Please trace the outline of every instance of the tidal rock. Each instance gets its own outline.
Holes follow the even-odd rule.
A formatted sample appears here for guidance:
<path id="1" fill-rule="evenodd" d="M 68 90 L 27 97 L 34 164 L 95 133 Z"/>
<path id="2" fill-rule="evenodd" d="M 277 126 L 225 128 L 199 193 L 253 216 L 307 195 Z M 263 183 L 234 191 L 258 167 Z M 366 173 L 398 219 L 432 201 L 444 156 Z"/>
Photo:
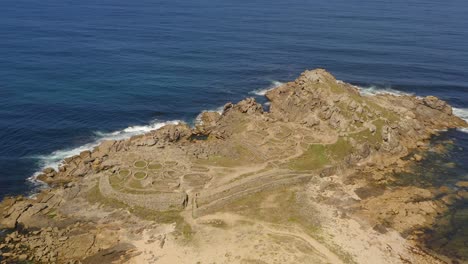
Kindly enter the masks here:
<path id="1" fill-rule="evenodd" d="M 102 158 L 108 155 L 108 154 L 112 147 L 116 142 L 115 140 L 105 140 L 107 141 L 103 141 L 99 146 L 95 148 L 92 154 L 92 157 L 97 158 Z"/>
<path id="2" fill-rule="evenodd" d="M 47 169 L 46 167 L 43 171 L 44 174 L 48 174 L 56 172 L 55 171 L 53 168 L 49 167 Z"/>
<path id="3" fill-rule="evenodd" d="M 462 188 L 468 188 L 468 181 L 458 181 L 456 184 L 457 187 Z"/>
<path id="4" fill-rule="evenodd" d="M 82 152 L 79 154 L 79 155 L 81 159 L 85 160 L 90 158 L 91 156 L 91 151 L 87 150 Z"/>
<path id="5" fill-rule="evenodd" d="M 221 116 L 218 112 L 208 111 L 204 112 L 202 112 L 197 119 L 196 129 L 201 133 L 204 134 L 209 134 L 216 125 Z"/>
<path id="6" fill-rule="evenodd" d="M 417 154 L 416 154 L 413 156 L 415 161 L 419 161 L 418 162 L 422 160 L 423 158 L 421 155 Z"/>
<path id="7" fill-rule="evenodd" d="M 428 106 L 433 109 L 441 111 L 449 115 L 452 115 L 452 109 L 445 101 L 441 100 L 434 96 L 428 96 L 423 99 L 424 104 Z"/>

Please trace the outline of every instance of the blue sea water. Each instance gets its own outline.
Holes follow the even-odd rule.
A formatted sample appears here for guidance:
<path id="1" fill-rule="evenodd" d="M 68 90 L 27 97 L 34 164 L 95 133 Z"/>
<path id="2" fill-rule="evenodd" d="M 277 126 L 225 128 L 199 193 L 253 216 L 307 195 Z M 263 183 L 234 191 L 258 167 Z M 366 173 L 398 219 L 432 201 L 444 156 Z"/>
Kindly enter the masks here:
<path id="1" fill-rule="evenodd" d="M 458 114 L 467 116 L 468 94 L 468 2 L 464 0 L 362 0 L 358 1 L 340 0 L 316 1 L 292 0 L 285 1 L 245 0 L 193 1 L 171 0 L 149 1 L 99 0 L 2 0 L 0 4 L 0 196 L 27 193 L 32 187 L 26 180 L 42 167 L 92 145 L 103 138 L 124 137 L 158 127 L 163 121 L 180 120 L 191 122 L 203 109 L 215 109 L 230 101 L 237 101 L 247 96 L 259 96 L 252 92 L 268 88 L 276 82 L 292 80 L 305 70 L 320 67 L 326 68 L 340 79 L 370 89 L 391 89 L 422 95 L 432 94 L 447 100 L 457 108 Z"/>

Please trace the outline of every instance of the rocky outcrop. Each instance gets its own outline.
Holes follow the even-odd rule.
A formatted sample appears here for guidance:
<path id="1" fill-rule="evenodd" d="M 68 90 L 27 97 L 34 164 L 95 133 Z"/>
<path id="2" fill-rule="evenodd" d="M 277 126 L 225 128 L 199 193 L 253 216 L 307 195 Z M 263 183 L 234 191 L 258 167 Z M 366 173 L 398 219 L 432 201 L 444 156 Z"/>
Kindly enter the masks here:
<path id="1" fill-rule="evenodd" d="M 262 105 L 256 102 L 254 98 L 247 98 L 234 105 L 234 104 L 229 103 L 224 106 L 223 115 L 232 110 L 237 111 L 241 113 L 252 114 L 259 114 L 263 113 L 263 109 Z"/>
<path id="2" fill-rule="evenodd" d="M 452 115 L 452 109 L 446 102 L 441 100 L 434 96 L 428 96 L 423 99 L 423 103 L 432 109 L 440 111 L 448 115 Z"/>
<path id="3" fill-rule="evenodd" d="M 17 233 L 10 238 L 4 257 L 10 260 L 29 260 L 47 262 L 70 260 L 82 260 L 100 251 L 114 249 L 119 238 L 108 225 L 114 215 L 119 215 L 119 220 L 132 226 L 139 222 L 126 219 L 133 214 L 150 215 L 153 222 L 163 220 L 178 221 L 184 217 L 195 217 L 226 209 L 227 205 L 249 196 L 269 190 L 311 185 L 310 179 L 333 179 L 357 168 L 365 175 L 367 167 L 372 174 L 371 181 L 384 182 L 389 172 L 404 170 L 405 162 L 401 159 L 413 148 L 423 148 L 430 136 L 441 129 L 467 126 L 466 122 L 453 115 L 451 107 L 445 102 L 433 96 L 422 98 L 389 95 L 363 96 L 351 85 L 338 81 L 329 73 L 322 69 L 303 72 L 298 79 L 271 90 L 266 95 L 271 104 L 268 112 L 253 97 L 225 105 L 222 114 L 215 112 L 205 112 L 200 115 L 194 129 L 185 124 L 172 124 L 130 139 L 104 141 L 94 149 L 66 159 L 58 169 L 47 168 L 37 177 L 54 188 L 40 192 L 36 199 L 22 198 L 5 199 L 0 205 L 0 227 L 24 230 L 24 234 Z M 421 224 L 430 224 L 435 215 L 455 201 L 466 196 L 466 183 L 457 183 L 459 190 L 442 195 L 441 201 L 431 201 L 432 192 L 419 188 L 389 188 L 378 192 L 378 198 L 367 195 L 368 183 L 364 177 L 357 177 L 362 185 L 358 192 L 362 199 L 347 200 L 344 205 L 380 223 L 387 220 L 387 227 L 405 232 Z M 85 219 L 86 225 L 74 226 L 78 218 Z M 116 241 L 111 242 L 101 237 L 104 233 Z M 342 192 L 349 192 L 354 186 L 344 186 Z M 330 193 L 317 193 L 318 199 Z M 136 234 L 148 226 L 139 226 Z M 93 224 L 100 221 L 99 229 Z M 48 226 L 58 227 L 49 231 Z M 415 156 L 413 160 L 424 160 Z"/>
<path id="4" fill-rule="evenodd" d="M 216 127 L 217 123 L 221 116 L 221 114 L 217 112 L 208 111 L 206 112 L 202 112 L 197 119 L 196 127 L 197 133 L 205 135 L 207 135 L 211 133 L 212 129 Z"/>

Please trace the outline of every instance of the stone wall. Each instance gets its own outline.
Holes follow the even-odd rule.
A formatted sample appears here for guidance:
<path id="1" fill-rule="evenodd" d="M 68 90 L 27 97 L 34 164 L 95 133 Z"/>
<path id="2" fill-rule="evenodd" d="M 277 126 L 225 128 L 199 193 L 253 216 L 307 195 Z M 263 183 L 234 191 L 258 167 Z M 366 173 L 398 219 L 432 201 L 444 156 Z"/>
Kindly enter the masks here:
<path id="1" fill-rule="evenodd" d="M 147 194 L 135 194 L 119 192 L 113 189 L 110 184 L 108 175 L 104 175 L 100 177 L 99 188 L 102 194 L 106 197 L 118 200 L 130 206 L 138 206 L 146 208 L 157 211 L 179 210 L 183 210 L 186 206 L 188 198 L 188 194 L 181 192 L 166 192 Z"/>

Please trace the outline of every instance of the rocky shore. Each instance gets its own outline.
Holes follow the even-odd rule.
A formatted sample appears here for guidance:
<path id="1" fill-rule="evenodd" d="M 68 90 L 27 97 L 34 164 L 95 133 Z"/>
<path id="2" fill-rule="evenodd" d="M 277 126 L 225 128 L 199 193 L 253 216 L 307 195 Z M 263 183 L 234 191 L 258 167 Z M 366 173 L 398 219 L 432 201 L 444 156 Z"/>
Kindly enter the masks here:
<path id="1" fill-rule="evenodd" d="M 124 140 L 104 142 L 94 149 L 66 159 L 58 169 L 47 168 L 37 178 L 52 187 L 39 193 L 34 198 L 18 197 L 5 198 L 0 204 L 0 228 L 8 231 L 0 239 L 0 263 L 305 263 L 458 263 L 468 260 L 468 252 L 446 257 L 425 247 L 419 240 L 435 225 L 436 219 L 445 213 L 455 203 L 468 200 L 468 181 L 459 181 L 453 186 L 422 187 L 410 184 L 398 184 L 397 174 L 411 170 L 411 166 L 424 160 L 431 138 L 442 130 L 468 126 L 466 122 L 455 116 L 447 103 L 433 96 L 424 97 L 385 95 L 363 96 L 354 86 L 338 81 L 324 69 L 303 72 L 297 79 L 267 92 L 268 107 L 258 103 L 252 98 L 225 105 L 222 114 L 215 112 L 203 112 L 194 128 L 186 124 L 168 125 L 147 134 Z"/>

